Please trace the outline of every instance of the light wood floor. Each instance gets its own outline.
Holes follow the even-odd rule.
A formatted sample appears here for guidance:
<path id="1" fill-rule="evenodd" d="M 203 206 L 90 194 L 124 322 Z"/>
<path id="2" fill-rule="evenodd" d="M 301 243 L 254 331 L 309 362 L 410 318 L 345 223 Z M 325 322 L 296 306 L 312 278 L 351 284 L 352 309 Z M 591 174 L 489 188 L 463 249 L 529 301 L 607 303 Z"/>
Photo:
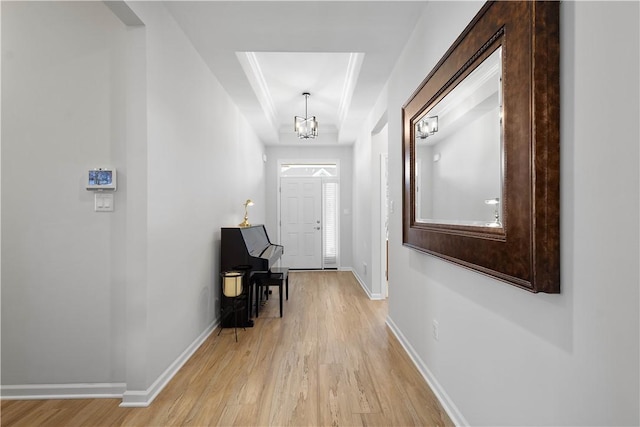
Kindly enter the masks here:
<path id="1" fill-rule="evenodd" d="M 195 426 L 218 425 L 259 426 L 412 426 L 452 426 L 450 420 L 405 352 L 385 324 L 386 302 L 369 300 L 350 272 L 290 272 L 290 295 L 284 306 L 284 318 L 279 318 L 277 288 L 253 328 L 238 331 L 239 343 L 235 342 L 233 329 L 224 329 L 219 337 L 216 330 L 198 350 L 148 408 L 119 408 L 120 399 L 53 400 L 39 401 L 1 401 L 1 426 Z"/>

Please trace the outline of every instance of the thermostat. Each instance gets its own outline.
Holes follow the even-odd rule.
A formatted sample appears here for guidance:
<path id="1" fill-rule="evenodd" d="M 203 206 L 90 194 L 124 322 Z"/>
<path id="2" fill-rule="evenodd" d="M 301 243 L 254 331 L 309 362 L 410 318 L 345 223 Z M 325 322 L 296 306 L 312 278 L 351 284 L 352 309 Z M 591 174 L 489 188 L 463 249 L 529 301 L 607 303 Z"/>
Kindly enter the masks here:
<path id="1" fill-rule="evenodd" d="M 115 191 L 116 189 L 117 178 L 116 177 L 116 169 L 109 167 L 102 167 L 88 170 L 86 190 L 96 190 L 100 191 L 105 190 L 110 190 Z"/>

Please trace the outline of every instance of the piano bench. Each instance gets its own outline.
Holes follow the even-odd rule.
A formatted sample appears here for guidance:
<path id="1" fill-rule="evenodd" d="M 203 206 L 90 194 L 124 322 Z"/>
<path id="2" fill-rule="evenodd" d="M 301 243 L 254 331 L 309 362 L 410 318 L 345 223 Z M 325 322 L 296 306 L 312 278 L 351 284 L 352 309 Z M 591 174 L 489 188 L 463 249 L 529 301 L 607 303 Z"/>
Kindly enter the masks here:
<path id="1" fill-rule="evenodd" d="M 279 299 L 280 317 L 283 317 L 283 286 L 285 287 L 286 297 L 288 301 L 288 275 L 289 269 L 285 267 L 273 267 L 270 271 L 264 272 L 255 272 L 252 277 L 256 290 L 256 317 L 259 317 L 259 308 L 261 301 L 262 293 L 260 292 L 264 289 L 268 290 L 270 286 L 278 286 L 279 290 Z"/>

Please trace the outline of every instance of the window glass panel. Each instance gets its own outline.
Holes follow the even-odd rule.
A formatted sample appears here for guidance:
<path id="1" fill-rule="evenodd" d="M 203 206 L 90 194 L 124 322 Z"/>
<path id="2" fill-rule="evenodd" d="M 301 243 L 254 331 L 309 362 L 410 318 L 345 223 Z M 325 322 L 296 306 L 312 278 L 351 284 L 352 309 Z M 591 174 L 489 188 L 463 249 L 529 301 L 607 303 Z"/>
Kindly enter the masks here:
<path id="1" fill-rule="evenodd" d="M 337 176 L 337 164 L 281 164 L 280 177 L 333 177 Z"/>
<path id="2" fill-rule="evenodd" d="M 337 268 L 338 246 L 338 182 L 323 182 L 322 190 L 323 194 L 323 264 L 325 268 Z"/>

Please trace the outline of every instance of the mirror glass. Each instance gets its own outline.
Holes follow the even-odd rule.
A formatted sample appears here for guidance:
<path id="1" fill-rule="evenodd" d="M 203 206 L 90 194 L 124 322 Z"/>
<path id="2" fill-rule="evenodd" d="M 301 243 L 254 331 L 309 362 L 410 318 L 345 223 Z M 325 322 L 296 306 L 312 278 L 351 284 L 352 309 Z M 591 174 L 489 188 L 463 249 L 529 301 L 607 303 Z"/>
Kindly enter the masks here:
<path id="1" fill-rule="evenodd" d="M 466 225 L 502 228 L 503 161 L 502 90 L 502 46 L 500 46 L 440 100 L 413 121 L 415 160 L 415 222 Z"/>

